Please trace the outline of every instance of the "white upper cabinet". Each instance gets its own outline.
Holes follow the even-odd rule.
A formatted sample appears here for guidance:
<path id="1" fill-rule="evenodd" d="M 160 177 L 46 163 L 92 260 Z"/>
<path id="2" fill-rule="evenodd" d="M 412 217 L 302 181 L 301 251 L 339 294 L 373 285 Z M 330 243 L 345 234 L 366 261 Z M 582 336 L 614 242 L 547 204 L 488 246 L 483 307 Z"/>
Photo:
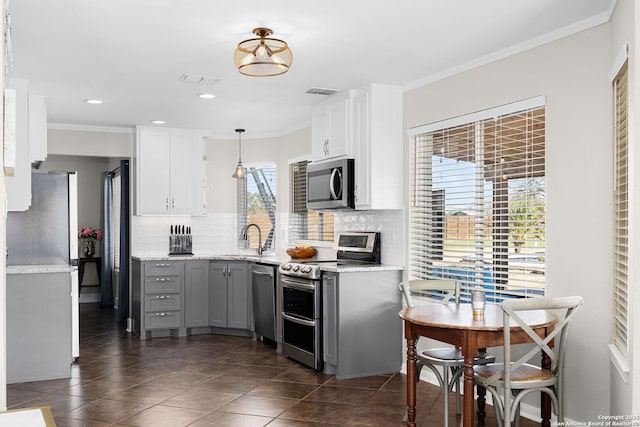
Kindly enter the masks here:
<path id="1" fill-rule="evenodd" d="M 38 161 L 44 161 L 47 156 L 47 109 L 44 96 L 34 94 L 30 92 L 28 100 L 29 100 L 29 154 L 31 162 Z"/>
<path id="2" fill-rule="evenodd" d="M 362 210 L 385 209 L 403 209 L 403 174 L 402 92 L 401 87 L 373 84 L 354 91 L 352 103 L 354 156 L 355 160 L 355 207 Z"/>
<path id="3" fill-rule="evenodd" d="M 208 131 L 169 128 L 147 127 L 138 127 L 136 144 L 137 166 L 136 172 L 137 180 L 136 193 L 137 215 L 206 215 L 203 190 L 206 181 L 203 165 L 206 153 L 205 137 L 209 135 Z"/>
<path id="4" fill-rule="evenodd" d="M 31 205 L 31 161 L 45 160 L 47 153 L 47 111 L 44 97 L 30 92 L 28 86 L 28 81 L 21 79 L 8 79 L 8 88 L 15 92 L 15 105 L 5 105 L 5 108 L 13 110 L 8 115 L 15 117 L 15 126 L 14 130 L 15 140 L 14 163 L 9 167 L 5 169 L 7 175 L 6 179 L 7 207 L 9 211 L 27 211 Z"/>
<path id="5" fill-rule="evenodd" d="M 331 96 L 313 108 L 312 115 L 312 161 L 319 161 L 341 157 L 347 157 L 351 155 L 352 145 L 350 130 L 351 114 L 351 91 L 344 91 Z"/>

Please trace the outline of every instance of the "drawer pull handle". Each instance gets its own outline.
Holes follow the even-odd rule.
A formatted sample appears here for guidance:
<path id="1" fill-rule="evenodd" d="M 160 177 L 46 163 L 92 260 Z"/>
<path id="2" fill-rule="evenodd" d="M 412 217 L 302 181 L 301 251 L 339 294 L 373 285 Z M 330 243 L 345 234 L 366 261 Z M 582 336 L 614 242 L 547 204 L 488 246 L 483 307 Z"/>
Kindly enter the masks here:
<path id="1" fill-rule="evenodd" d="M 166 296 L 162 295 L 164 296 L 156 296 L 155 299 L 159 299 L 162 300 L 170 298 L 168 297 L 170 296 Z"/>
<path id="2" fill-rule="evenodd" d="M 168 316 L 171 314 L 169 313 L 156 313 L 152 315 L 156 317 L 161 317 Z"/>
<path id="3" fill-rule="evenodd" d="M 155 266 L 158 267 L 164 268 L 165 267 L 170 267 L 171 265 L 172 264 L 162 263 L 156 263 Z"/>
<path id="4" fill-rule="evenodd" d="M 167 278 L 157 278 L 156 281 L 159 282 L 165 282 L 170 280 Z"/>

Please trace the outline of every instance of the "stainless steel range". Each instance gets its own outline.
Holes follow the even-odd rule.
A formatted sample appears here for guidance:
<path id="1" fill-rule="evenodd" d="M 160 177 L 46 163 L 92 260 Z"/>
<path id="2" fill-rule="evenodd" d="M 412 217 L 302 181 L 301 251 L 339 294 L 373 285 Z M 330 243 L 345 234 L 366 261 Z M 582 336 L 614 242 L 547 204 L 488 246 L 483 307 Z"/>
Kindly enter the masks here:
<path id="1" fill-rule="evenodd" d="M 282 350 L 283 354 L 316 370 L 322 370 L 322 305 L 321 284 L 322 266 L 332 262 L 339 265 L 368 264 L 380 264 L 380 233 L 374 232 L 350 232 L 338 234 L 335 245 L 337 258 L 332 260 L 311 260 L 282 263 L 279 267 L 280 287 L 282 294 Z"/>

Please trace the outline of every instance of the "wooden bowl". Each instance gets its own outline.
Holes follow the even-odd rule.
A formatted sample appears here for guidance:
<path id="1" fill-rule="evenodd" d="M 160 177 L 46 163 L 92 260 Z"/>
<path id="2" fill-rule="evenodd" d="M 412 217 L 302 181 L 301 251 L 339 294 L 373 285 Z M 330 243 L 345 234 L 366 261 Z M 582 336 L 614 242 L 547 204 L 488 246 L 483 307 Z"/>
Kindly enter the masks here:
<path id="1" fill-rule="evenodd" d="M 292 258 L 297 259 L 301 259 L 310 258 L 316 255 L 317 252 L 316 248 L 310 247 L 296 247 L 292 248 L 286 249 L 286 253 Z"/>

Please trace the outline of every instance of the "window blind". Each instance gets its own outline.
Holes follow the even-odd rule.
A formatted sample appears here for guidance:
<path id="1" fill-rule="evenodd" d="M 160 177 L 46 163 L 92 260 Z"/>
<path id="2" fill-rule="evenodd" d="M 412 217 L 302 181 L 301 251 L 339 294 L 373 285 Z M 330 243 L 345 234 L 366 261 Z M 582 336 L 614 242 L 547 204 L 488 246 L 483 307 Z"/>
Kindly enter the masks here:
<path id="1" fill-rule="evenodd" d="M 312 240 L 315 241 L 334 241 L 334 220 L 333 213 L 327 212 L 316 212 L 307 208 L 307 169 L 308 161 L 302 161 L 289 164 L 290 196 L 289 233 L 290 241 Z"/>
<path id="2" fill-rule="evenodd" d="M 409 273 L 412 279 L 454 278 L 462 282 L 462 301 L 470 301 L 470 288 L 485 290 L 488 301 L 500 301 L 507 297 L 526 297 L 544 294 L 545 272 L 545 106 L 534 106 L 529 108 L 469 122 L 455 118 L 459 124 L 445 128 L 433 128 L 414 137 L 411 156 Z"/>
<path id="3" fill-rule="evenodd" d="M 628 305 L 628 232 L 629 204 L 628 147 L 628 130 L 627 126 L 628 112 L 628 94 L 627 77 L 628 65 L 626 61 L 613 81 L 614 109 L 614 214 L 613 281 L 613 343 L 624 356 L 628 356 L 628 319 L 627 315 Z"/>

